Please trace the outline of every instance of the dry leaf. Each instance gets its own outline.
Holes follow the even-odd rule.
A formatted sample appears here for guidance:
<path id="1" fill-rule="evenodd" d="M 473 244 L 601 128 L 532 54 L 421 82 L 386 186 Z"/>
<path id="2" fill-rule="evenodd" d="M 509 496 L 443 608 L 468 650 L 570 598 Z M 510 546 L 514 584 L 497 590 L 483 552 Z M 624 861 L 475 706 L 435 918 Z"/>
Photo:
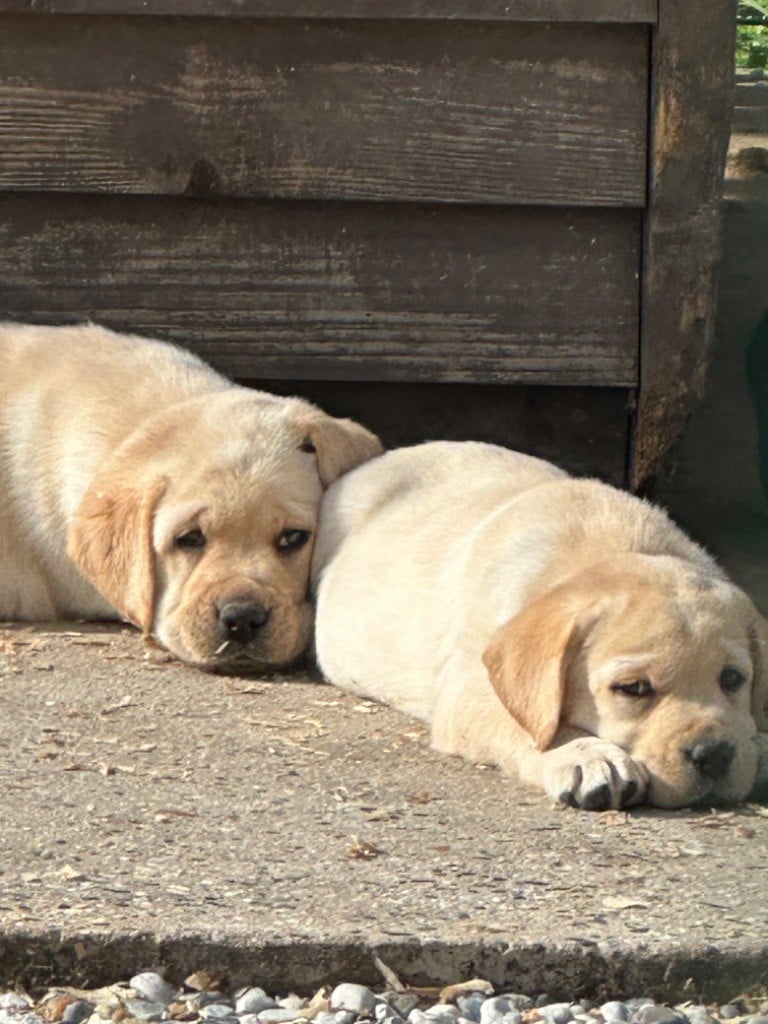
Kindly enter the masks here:
<path id="1" fill-rule="evenodd" d="M 447 986 L 441 991 L 439 999 L 440 1003 L 452 1002 L 460 995 L 469 992 L 479 992 L 487 996 L 493 995 L 494 991 L 493 985 L 488 981 L 481 979 L 473 979 L 468 981 Z"/>
<path id="2" fill-rule="evenodd" d="M 608 896 L 602 899 L 602 905 L 607 909 L 615 910 L 638 909 L 647 909 L 649 905 L 639 900 L 630 897 Z"/>
<path id="3" fill-rule="evenodd" d="M 346 849 L 346 855 L 353 859 L 369 860 L 382 855 L 386 855 L 386 851 L 377 847 L 373 844 L 361 839 L 355 835 L 351 835 L 351 840 Z"/>

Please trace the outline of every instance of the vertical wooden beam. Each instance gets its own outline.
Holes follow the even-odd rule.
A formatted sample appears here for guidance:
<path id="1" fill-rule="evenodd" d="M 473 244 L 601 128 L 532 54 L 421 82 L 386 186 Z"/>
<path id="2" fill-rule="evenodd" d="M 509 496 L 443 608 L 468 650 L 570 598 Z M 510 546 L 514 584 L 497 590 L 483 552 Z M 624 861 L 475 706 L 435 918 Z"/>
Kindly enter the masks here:
<path id="1" fill-rule="evenodd" d="M 649 190 L 643 256 L 640 383 L 630 482 L 636 489 L 648 478 L 681 431 L 691 409 L 704 390 L 708 359 L 714 333 L 716 269 L 719 255 L 722 181 L 729 132 L 734 72 L 735 0 L 659 0 L 659 25 L 652 31 L 651 132 L 649 151 Z"/>

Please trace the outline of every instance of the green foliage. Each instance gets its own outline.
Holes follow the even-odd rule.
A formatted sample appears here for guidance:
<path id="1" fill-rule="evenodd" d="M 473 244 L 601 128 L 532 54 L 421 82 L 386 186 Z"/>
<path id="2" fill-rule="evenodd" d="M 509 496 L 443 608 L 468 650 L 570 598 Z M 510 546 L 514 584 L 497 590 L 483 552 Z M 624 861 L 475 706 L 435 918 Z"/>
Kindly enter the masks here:
<path id="1" fill-rule="evenodd" d="M 739 25 L 737 29 L 736 54 L 736 67 L 768 69 L 768 25 L 757 25 L 753 26 Z"/>

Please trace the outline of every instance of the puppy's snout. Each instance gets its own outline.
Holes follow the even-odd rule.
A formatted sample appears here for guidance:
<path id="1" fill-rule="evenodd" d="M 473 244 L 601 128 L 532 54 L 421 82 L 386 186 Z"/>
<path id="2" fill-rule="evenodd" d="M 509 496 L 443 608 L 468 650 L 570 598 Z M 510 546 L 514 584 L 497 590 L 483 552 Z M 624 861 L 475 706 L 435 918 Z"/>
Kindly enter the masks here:
<path id="1" fill-rule="evenodd" d="M 735 756 L 736 750 L 733 744 L 724 740 L 701 739 L 683 750 L 684 755 L 694 766 L 701 776 L 709 780 L 718 780 L 728 773 Z"/>
<path id="2" fill-rule="evenodd" d="M 247 644 L 253 641 L 269 619 L 270 612 L 265 606 L 258 602 L 254 601 L 245 603 L 231 602 L 224 605 L 220 610 L 218 616 L 220 629 L 225 639 L 238 644 Z"/>

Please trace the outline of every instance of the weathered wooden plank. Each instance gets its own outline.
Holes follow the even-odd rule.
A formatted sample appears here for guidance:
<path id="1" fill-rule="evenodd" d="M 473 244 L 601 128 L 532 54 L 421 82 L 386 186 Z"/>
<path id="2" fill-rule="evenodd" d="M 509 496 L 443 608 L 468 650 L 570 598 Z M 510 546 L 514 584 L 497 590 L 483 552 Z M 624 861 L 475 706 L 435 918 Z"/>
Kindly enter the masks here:
<path id="1" fill-rule="evenodd" d="M 114 193 L 218 195 L 290 198 L 643 206 L 645 200 L 648 31 L 645 26 L 500 24 L 433 22 L 328 22 L 6 16 L 0 26 L 0 189 Z"/>
<path id="2" fill-rule="evenodd" d="M 632 386 L 637 380 L 639 212 L 618 211 L 397 206 L 390 204 L 204 203 L 187 200 L 9 196 L 0 197 L 0 308 L 13 318 L 52 322 L 73 316 L 101 321 L 117 328 L 155 334 L 186 343 L 233 376 L 329 379 L 529 382 Z"/>
<path id="3" fill-rule="evenodd" d="M 388 0 L 385 9 L 380 0 L 291 0 L 290 5 L 284 0 L 0 0 L 0 13 L 36 13 L 114 15 L 197 16 L 247 18 L 370 19 L 393 18 L 413 19 L 574 22 L 655 23 L 657 16 L 657 0 Z"/>
<path id="4" fill-rule="evenodd" d="M 661 0 L 659 26 L 654 38 L 649 207 L 646 222 L 644 249 L 641 381 L 632 475 L 634 486 L 639 486 L 655 469 L 680 432 L 695 401 L 703 394 L 710 348 L 714 333 L 716 268 L 719 257 L 722 178 L 727 146 L 732 98 L 735 3 L 718 0 L 699 0 L 694 13 L 688 0 Z"/>

